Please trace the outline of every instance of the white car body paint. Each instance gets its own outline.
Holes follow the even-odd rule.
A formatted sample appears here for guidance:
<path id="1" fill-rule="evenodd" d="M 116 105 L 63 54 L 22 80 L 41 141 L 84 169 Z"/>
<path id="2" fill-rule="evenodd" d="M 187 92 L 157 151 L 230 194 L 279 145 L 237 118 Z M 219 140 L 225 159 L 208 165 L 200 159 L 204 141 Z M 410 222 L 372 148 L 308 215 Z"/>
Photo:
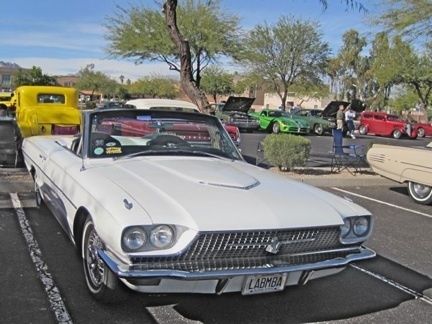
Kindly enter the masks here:
<path id="1" fill-rule="evenodd" d="M 142 156 L 114 159 L 110 157 L 96 159 L 80 157 L 70 150 L 73 137 L 63 136 L 36 136 L 27 138 L 23 142 L 24 161 L 29 171 L 34 169 L 37 175 L 36 180 L 48 205 L 73 240 L 73 224 L 78 208 L 84 207 L 92 217 L 98 235 L 104 243 L 109 257 L 125 266 L 130 265 L 132 256 L 172 255 L 179 254 L 190 245 L 199 232 L 267 230 L 314 228 L 342 225 L 345 217 L 371 215 L 367 210 L 347 200 L 302 183 L 294 181 L 249 164 L 243 161 L 201 156 Z M 166 250 L 126 253 L 121 246 L 122 229 L 131 225 L 174 224 L 186 228 L 176 243 Z M 129 288 L 145 292 L 182 292 L 215 293 L 219 280 L 215 278 L 179 280 L 175 278 L 162 278 L 159 285 L 136 286 L 122 279 Z M 222 292 L 241 291 L 246 275 L 242 274 L 230 277 Z M 329 265 L 321 269 L 317 268 L 306 275 L 311 278 L 317 278 L 339 272 L 348 261 L 333 268 Z M 285 285 L 298 284 L 306 271 L 292 269 Z M 369 249 L 363 258 L 370 258 L 375 254 Z M 119 274 L 124 269 L 119 265 Z"/>

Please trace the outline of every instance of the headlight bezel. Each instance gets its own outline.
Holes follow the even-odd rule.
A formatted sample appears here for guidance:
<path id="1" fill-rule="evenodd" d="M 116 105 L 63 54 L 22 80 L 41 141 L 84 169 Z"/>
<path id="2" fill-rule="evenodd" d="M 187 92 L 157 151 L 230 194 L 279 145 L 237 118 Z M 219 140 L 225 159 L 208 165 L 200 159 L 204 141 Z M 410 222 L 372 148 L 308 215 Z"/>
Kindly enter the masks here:
<path id="1" fill-rule="evenodd" d="M 149 237 L 150 244 L 154 247 L 158 249 L 166 249 L 172 246 L 174 241 L 174 230 L 169 225 L 165 225 L 163 224 L 158 226 L 157 226 L 151 230 Z M 160 239 L 157 234 L 159 234 L 162 232 L 169 233 L 170 237 L 169 241 L 166 243 L 162 243 L 161 245 Z M 159 238 L 159 242 L 157 241 Z"/>
<path id="2" fill-rule="evenodd" d="M 138 226 L 132 226 L 125 228 L 122 233 L 121 240 L 122 249 L 129 252 L 133 252 L 140 251 L 146 244 L 148 240 L 148 237 L 146 232 L 142 227 Z M 127 239 L 131 237 L 128 235 L 135 235 L 139 232 L 142 236 L 143 240 L 142 244 L 141 244 L 135 248 L 130 246 Z"/>
<path id="3" fill-rule="evenodd" d="M 122 250 L 126 253 L 146 252 L 155 251 L 160 251 L 169 249 L 175 245 L 179 238 L 182 232 L 184 232 L 187 228 L 170 224 L 154 224 L 152 225 L 134 225 L 125 227 L 122 231 L 120 241 L 121 239 L 121 246 Z M 161 227 L 168 229 L 172 232 L 170 243 L 159 247 L 154 245 L 151 241 L 152 232 Z M 125 236 L 129 233 L 135 230 L 139 230 L 145 233 L 146 241 L 143 245 L 136 249 L 132 249 L 125 244 Z"/>
<path id="4" fill-rule="evenodd" d="M 353 244 L 362 242 L 366 241 L 370 234 L 372 230 L 373 224 L 373 220 L 371 215 L 360 215 L 356 216 L 344 217 L 344 224 L 340 226 L 340 242 L 343 244 Z M 359 221 L 366 221 L 366 228 L 361 232 L 355 231 L 354 228 Z"/>

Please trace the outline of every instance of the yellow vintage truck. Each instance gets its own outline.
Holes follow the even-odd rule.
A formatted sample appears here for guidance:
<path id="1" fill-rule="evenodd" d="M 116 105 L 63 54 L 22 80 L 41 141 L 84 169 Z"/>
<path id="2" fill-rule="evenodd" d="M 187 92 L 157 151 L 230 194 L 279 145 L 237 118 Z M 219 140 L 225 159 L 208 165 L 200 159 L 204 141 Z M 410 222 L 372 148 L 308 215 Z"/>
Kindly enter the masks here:
<path id="1" fill-rule="evenodd" d="M 79 132 L 81 114 L 78 107 L 78 93 L 76 89 L 72 88 L 56 86 L 21 86 L 15 90 L 13 99 L 15 103 L 16 122 L 20 131 L 22 138 L 37 135 L 58 135 L 75 134 Z"/>

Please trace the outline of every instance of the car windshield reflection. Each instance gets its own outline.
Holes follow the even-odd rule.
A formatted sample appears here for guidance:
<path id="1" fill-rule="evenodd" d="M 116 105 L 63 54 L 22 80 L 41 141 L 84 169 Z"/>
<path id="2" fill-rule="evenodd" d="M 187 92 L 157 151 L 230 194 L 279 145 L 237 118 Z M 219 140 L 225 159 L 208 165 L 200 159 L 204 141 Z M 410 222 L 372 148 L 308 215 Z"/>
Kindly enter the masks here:
<path id="1" fill-rule="evenodd" d="M 231 139 L 217 119 L 203 114 L 167 112 L 163 111 L 122 111 L 93 113 L 90 122 L 90 130 L 88 154 L 89 158 L 124 157 L 131 157 L 143 155 L 164 155 L 169 154 L 203 156 L 216 156 L 238 160 L 242 159 Z"/>

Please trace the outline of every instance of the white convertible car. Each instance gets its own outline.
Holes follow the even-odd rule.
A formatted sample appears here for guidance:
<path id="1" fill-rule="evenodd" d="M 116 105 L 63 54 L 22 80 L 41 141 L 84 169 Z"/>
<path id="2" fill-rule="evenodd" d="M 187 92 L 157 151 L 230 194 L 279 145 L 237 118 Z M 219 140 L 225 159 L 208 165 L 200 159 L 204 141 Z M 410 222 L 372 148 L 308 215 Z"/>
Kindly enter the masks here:
<path id="1" fill-rule="evenodd" d="M 114 298 L 119 284 L 144 293 L 211 293 L 240 292 L 244 295 L 280 291 L 290 285 L 304 284 L 309 280 L 340 272 L 349 262 L 372 258 L 376 253 L 362 245 L 372 233 L 373 219 L 368 211 L 350 201 L 246 163 L 218 119 L 204 114 L 153 110 L 124 110 L 84 111 L 80 136 L 37 136 L 24 139 L 23 152 L 26 166 L 34 178 L 37 202 L 46 204 L 82 254 L 84 272 L 88 289 L 97 298 L 103 300 Z"/>

